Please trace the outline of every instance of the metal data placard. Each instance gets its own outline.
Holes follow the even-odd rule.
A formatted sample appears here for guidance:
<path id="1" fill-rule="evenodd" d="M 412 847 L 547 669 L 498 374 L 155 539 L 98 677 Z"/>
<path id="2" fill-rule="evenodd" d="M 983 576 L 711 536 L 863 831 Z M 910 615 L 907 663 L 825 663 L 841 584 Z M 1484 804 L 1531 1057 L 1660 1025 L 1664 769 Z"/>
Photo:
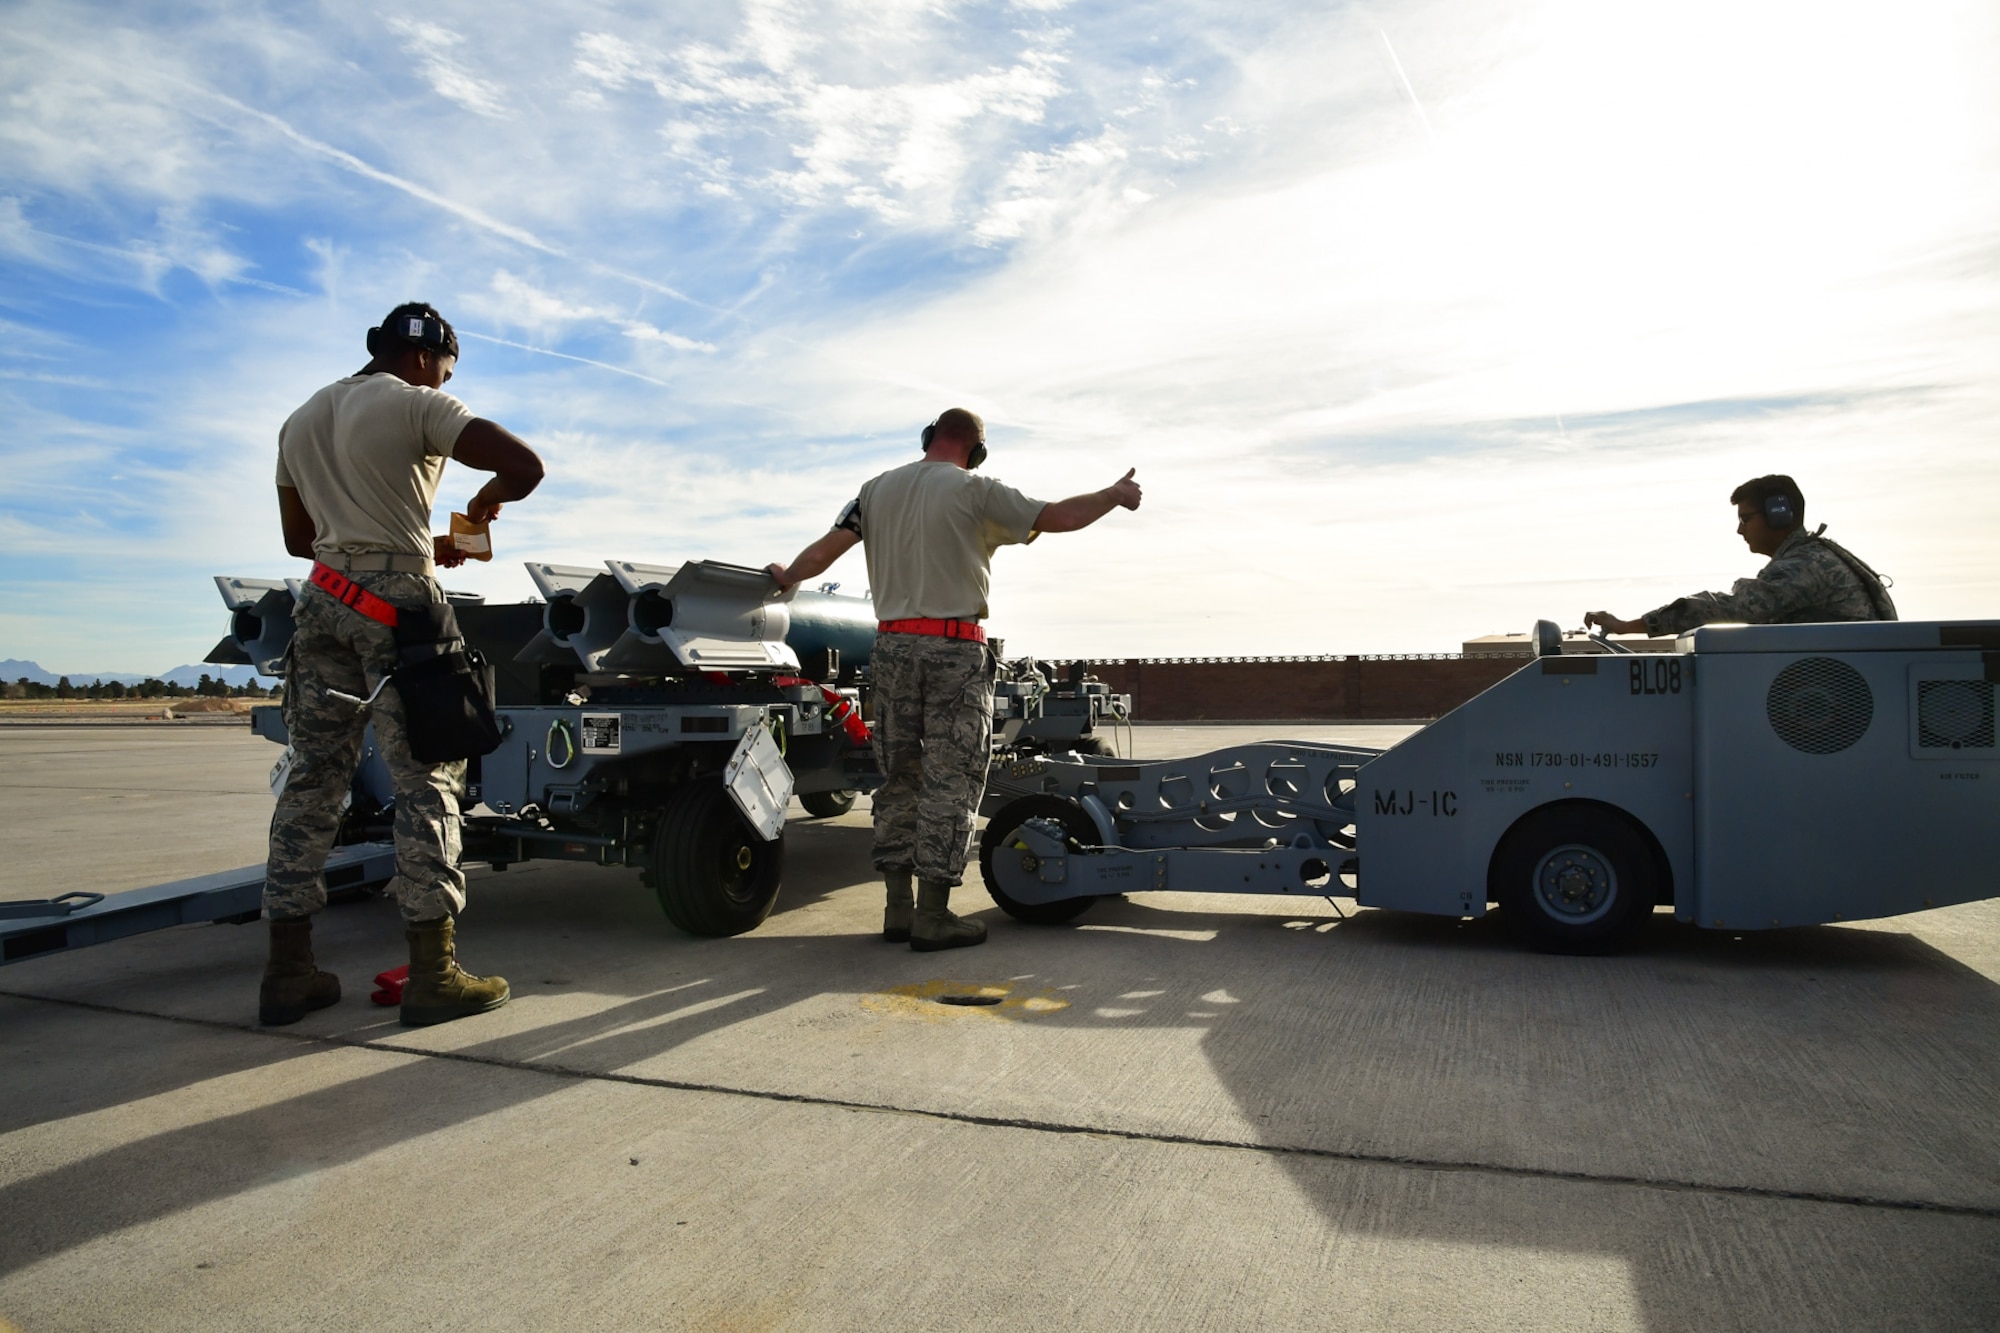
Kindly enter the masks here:
<path id="1" fill-rule="evenodd" d="M 622 747 L 622 713 L 596 713 L 584 712 L 579 719 L 582 752 L 603 755 L 618 755 Z"/>
<path id="2" fill-rule="evenodd" d="M 766 841 L 775 841 L 783 830 L 786 809 L 794 788 L 794 778 L 768 728 L 758 725 L 747 730 L 732 755 L 725 770 L 725 783 L 731 797 L 753 829 Z"/>

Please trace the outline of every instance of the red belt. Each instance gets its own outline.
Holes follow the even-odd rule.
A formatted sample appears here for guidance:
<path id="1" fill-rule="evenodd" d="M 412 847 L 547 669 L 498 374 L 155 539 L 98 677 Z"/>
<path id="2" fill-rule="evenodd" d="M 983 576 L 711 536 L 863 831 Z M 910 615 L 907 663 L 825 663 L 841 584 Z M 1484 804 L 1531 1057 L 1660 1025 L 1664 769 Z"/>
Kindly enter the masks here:
<path id="1" fill-rule="evenodd" d="M 324 564 L 316 561 L 307 581 L 362 615 L 392 628 L 398 624 L 398 610 L 395 605 L 383 599 Z"/>
<path id="2" fill-rule="evenodd" d="M 978 622 L 953 619 L 916 618 L 878 622 L 878 632 L 921 635 L 985 643 L 988 636 Z"/>

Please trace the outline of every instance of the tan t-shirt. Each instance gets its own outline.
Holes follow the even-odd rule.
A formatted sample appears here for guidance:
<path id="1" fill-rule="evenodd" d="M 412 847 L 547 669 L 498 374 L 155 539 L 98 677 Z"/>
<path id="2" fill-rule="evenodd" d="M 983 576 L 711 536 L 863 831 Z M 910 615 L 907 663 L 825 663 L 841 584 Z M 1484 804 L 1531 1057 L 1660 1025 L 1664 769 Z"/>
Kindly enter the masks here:
<path id="1" fill-rule="evenodd" d="M 431 510 L 444 467 L 465 425 L 476 418 L 459 400 L 438 390 L 412 385 L 390 373 L 346 377 L 320 390 L 288 418 L 280 432 L 276 484 L 297 489 L 316 527 L 315 551 L 322 553 L 392 553 L 430 557 L 433 551 L 430 529 Z"/>
<path id="2" fill-rule="evenodd" d="M 938 618 L 978 619 L 986 617 L 991 554 L 1001 545 L 1028 542 L 1034 537 L 1033 524 L 1045 505 L 995 479 L 964 470 L 952 463 L 920 460 L 877 476 L 866 483 L 838 522 L 863 537 L 874 608 L 879 619 Z"/>

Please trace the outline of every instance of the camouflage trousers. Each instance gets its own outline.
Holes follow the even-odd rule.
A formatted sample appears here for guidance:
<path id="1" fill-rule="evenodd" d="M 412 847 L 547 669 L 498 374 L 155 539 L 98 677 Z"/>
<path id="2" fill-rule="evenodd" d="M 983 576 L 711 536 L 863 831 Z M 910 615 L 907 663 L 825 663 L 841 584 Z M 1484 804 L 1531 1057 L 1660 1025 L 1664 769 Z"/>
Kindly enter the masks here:
<path id="1" fill-rule="evenodd" d="M 908 634 L 877 634 L 870 663 L 875 705 L 874 748 L 886 781 L 873 797 L 873 861 L 878 868 L 911 867 L 918 879 L 955 885 L 961 882 L 989 763 L 996 662 L 984 643 Z"/>
<path id="2" fill-rule="evenodd" d="M 284 715 L 294 760 L 273 814 L 263 902 L 265 914 L 274 919 L 308 916 L 325 906 L 324 864 L 336 838 L 344 798 L 356 771 L 365 729 L 370 725 L 392 780 L 397 872 L 389 887 L 407 921 L 423 921 L 456 914 L 465 903 L 465 879 L 459 867 L 461 844 L 459 799 L 464 785 L 466 763 L 425 764 L 410 755 L 402 699 L 391 683 L 367 711 L 328 695 L 329 688 L 364 699 L 398 662 L 392 630 L 308 586 L 298 601 L 284 694 Z M 353 581 L 394 604 L 421 605 L 443 599 L 435 580 L 420 574 L 378 572 L 351 574 Z"/>

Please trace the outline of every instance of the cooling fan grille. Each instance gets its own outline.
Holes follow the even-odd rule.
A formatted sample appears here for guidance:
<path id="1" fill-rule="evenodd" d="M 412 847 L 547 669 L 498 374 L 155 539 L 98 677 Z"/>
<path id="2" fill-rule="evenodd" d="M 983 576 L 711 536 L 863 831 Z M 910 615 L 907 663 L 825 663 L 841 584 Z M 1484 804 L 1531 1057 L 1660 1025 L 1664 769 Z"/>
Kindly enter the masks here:
<path id="1" fill-rule="evenodd" d="M 1809 754 L 1833 754 L 1851 747 L 1865 734 L 1871 724 L 1874 710 L 1873 694 L 1863 676 L 1854 667 L 1830 657 L 1811 657 L 1789 664 L 1775 677 L 1767 697 L 1767 712 L 1773 731 L 1791 747 Z"/>

